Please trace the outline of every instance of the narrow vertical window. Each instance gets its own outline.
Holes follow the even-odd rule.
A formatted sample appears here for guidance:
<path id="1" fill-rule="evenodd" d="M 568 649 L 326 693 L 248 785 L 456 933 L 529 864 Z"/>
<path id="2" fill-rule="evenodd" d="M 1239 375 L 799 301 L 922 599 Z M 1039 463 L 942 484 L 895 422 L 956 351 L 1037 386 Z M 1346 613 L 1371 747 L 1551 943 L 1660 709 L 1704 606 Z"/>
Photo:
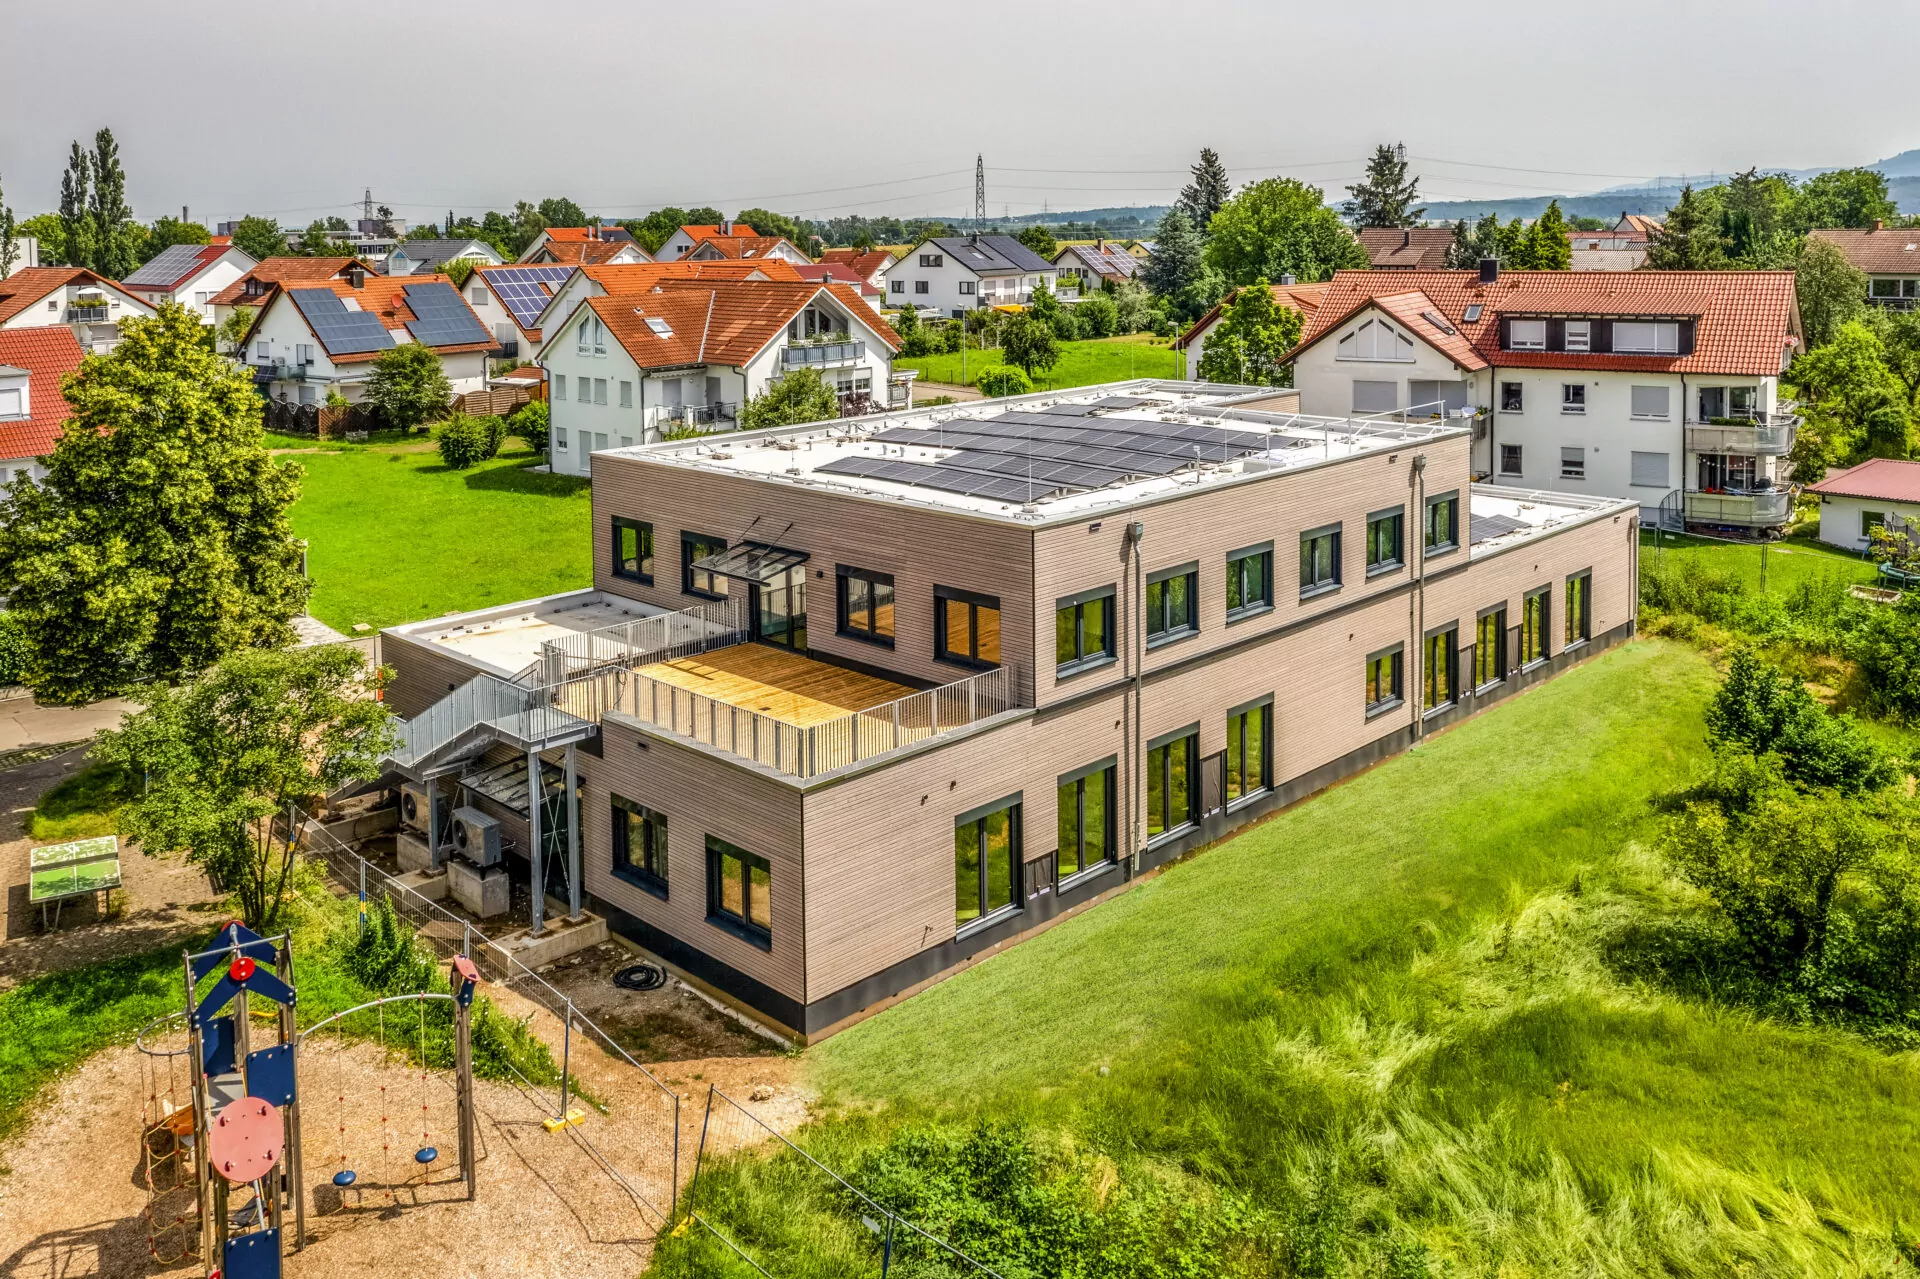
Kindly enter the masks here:
<path id="1" fill-rule="evenodd" d="M 1016 800 L 985 811 L 976 810 L 957 819 L 955 829 L 955 925 L 961 928 L 1019 903 L 1020 805 Z"/>
<path id="2" fill-rule="evenodd" d="M 1186 730 L 1156 744 L 1150 744 L 1148 755 L 1148 837 L 1150 841 L 1188 826 L 1198 819 L 1195 787 L 1198 771 L 1198 730 Z"/>
<path id="3" fill-rule="evenodd" d="M 1522 669 L 1549 656 L 1547 633 L 1550 617 L 1550 596 L 1548 588 L 1543 588 L 1525 596 L 1522 616 L 1519 661 Z"/>
<path id="4" fill-rule="evenodd" d="M 843 635 L 891 648 L 895 637 L 895 590 L 893 577 L 888 574 L 857 568 L 842 566 L 837 569 L 837 616 L 839 632 Z"/>
<path id="5" fill-rule="evenodd" d="M 935 658 L 962 665 L 983 668 L 997 667 L 1001 659 L 1000 602 L 997 597 L 941 586 L 935 586 Z"/>
<path id="6" fill-rule="evenodd" d="M 1299 594 L 1304 597 L 1332 590 L 1340 584 L 1340 525 L 1333 525 L 1301 533 Z"/>
<path id="7" fill-rule="evenodd" d="M 770 863 L 765 858 L 752 854 L 709 834 L 705 840 L 708 863 L 708 920 L 765 949 L 770 949 L 772 924 Z"/>
<path id="8" fill-rule="evenodd" d="M 1272 701 L 1268 700 L 1229 713 L 1227 725 L 1226 799 L 1229 804 L 1271 788 L 1270 766 L 1272 721 Z"/>
<path id="9" fill-rule="evenodd" d="M 1425 510 L 1425 549 L 1428 554 L 1443 553 L 1458 548 L 1458 532 L 1459 497 L 1457 491 L 1427 498 Z"/>
<path id="10" fill-rule="evenodd" d="M 1404 508 L 1396 507 L 1390 510 L 1376 512 L 1367 516 L 1366 571 L 1369 576 L 1392 571 L 1402 566 L 1404 559 Z"/>
<path id="11" fill-rule="evenodd" d="M 1370 655 L 1366 661 L 1364 706 L 1367 714 L 1371 716 L 1399 705 L 1403 701 L 1402 680 L 1402 646 L 1396 646 Z"/>
<path id="12" fill-rule="evenodd" d="M 1591 570 L 1586 570 L 1570 577 L 1565 581 L 1564 626 L 1564 647 L 1570 647 L 1590 640 L 1590 618 Z"/>
<path id="13" fill-rule="evenodd" d="M 1233 620 L 1269 609 L 1272 604 L 1272 543 L 1230 552 L 1227 557 L 1227 618 Z"/>
<path id="14" fill-rule="evenodd" d="M 653 529 L 650 523 L 615 516 L 611 518 L 612 538 L 612 572 L 614 576 L 647 584 L 652 584 L 653 564 Z"/>
<path id="15" fill-rule="evenodd" d="M 1191 563 L 1154 572 L 1146 582 L 1146 639 L 1149 647 L 1198 632 L 1198 564 Z"/>
<path id="16" fill-rule="evenodd" d="M 612 824 L 612 870 L 614 875 L 663 898 L 667 896 L 667 819 L 665 815 L 617 795 L 610 796 Z"/>
<path id="17" fill-rule="evenodd" d="M 1476 691 L 1503 681 L 1506 673 L 1506 609 L 1500 608 L 1483 615 L 1477 620 L 1473 680 Z"/>
<path id="18" fill-rule="evenodd" d="M 1067 774 L 1058 784 L 1057 844 L 1057 876 L 1063 880 L 1107 862 L 1114 857 L 1116 828 L 1113 820 L 1118 764 L 1110 759 Z"/>
<path id="19" fill-rule="evenodd" d="M 1056 673 L 1066 675 L 1115 661 L 1115 587 L 1106 586 L 1059 600 L 1056 607 Z"/>
<path id="20" fill-rule="evenodd" d="M 1423 654 L 1422 670 L 1423 680 L 1423 710 L 1431 711 L 1446 707 L 1457 699 L 1457 628 L 1449 628 L 1426 638 Z"/>
<path id="21" fill-rule="evenodd" d="M 726 539 L 683 531 L 681 536 L 682 550 L 682 589 L 684 593 L 711 598 L 722 598 L 726 592 L 726 582 L 708 570 L 696 567 L 696 561 L 725 551 L 727 547 Z"/>

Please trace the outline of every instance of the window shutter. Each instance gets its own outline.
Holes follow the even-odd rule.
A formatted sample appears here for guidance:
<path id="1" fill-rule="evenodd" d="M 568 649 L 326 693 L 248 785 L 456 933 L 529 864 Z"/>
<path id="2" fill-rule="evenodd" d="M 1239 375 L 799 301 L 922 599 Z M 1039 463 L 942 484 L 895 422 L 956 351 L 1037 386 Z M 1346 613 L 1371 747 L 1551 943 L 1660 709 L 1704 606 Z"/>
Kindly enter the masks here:
<path id="1" fill-rule="evenodd" d="M 1678 354 L 1683 357 L 1693 355 L 1695 348 L 1695 336 L 1697 321 L 1690 319 L 1679 321 L 1679 349 Z"/>
<path id="2" fill-rule="evenodd" d="M 1552 318 L 1547 321 L 1546 348 L 1551 351 L 1564 351 L 1566 347 L 1566 321 L 1561 318 Z"/>
<path id="3" fill-rule="evenodd" d="M 1511 320 L 1503 316 L 1499 321 L 1499 335 L 1501 349 L 1506 350 L 1512 348 L 1511 333 Z"/>
<path id="4" fill-rule="evenodd" d="M 1591 323 L 1591 350 L 1596 353 L 1611 353 L 1613 348 L 1613 321 L 1609 319 L 1594 319 Z"/>

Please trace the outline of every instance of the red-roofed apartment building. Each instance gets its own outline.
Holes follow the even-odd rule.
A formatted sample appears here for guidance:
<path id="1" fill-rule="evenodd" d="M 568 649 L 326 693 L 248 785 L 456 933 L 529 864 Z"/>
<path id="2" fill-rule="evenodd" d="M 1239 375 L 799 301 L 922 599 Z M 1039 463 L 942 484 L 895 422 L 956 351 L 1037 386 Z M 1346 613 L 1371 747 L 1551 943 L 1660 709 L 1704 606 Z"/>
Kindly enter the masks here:
<path id="1" fill-rule="evenodd" d="M 790 371 L 811 366 L 841 395 L 843 413 L 907 406 L 911 394 L 902 386 L 896 405 L 890 370 L 899 340 L 851 286 L 845 284 L 760 280 L 728 281 L 666 277 L 643 289 L 587 297 L 543 330 L 548 334 L 539 363 L 547 370 L 552 408 L 552 464 L 555 471 L 588 475 L 591 452 L 656 442 L 676 424 L 725 429 L 736 421 L 740 406 Z"/>
<path id="2" fill-rule="evenodd" d="M 61 377 L 79 367 L 85 353 L 71 332 L 63 327 L 0 331 L 0 483 L 9 483 L 29 475 L 39 479 L 46 473 L 38 460 L 51 451 L 71 410 L 62 394 Z"/>
<path id="3" fill-rule="evenodd" d="M 151 317 L 156 309 L 120 285 L 84 268 L 60 266 L 22 268 L 0 281 L 0 331 L 66 326 L 84 349 L 98 354 L 107 352 L 119 343 L 118 320 L 128 316 Z"/>
<path id="4" fill-rule="evenodd" d="M 1338 272 L 1307 326 L 1293 360 L 1303 413 L 1475 418 L 1472 472 L 1497 484 L 1635 499 L 1666 527 L 1764 535 L 1785 525 L 1792 507 L 1784 470 L 1799 420 L 1779 398 L 1779 374 L 1803 343 L 1792 272 L 1500 272 L 1492 263 L 1476 271 Z"/>

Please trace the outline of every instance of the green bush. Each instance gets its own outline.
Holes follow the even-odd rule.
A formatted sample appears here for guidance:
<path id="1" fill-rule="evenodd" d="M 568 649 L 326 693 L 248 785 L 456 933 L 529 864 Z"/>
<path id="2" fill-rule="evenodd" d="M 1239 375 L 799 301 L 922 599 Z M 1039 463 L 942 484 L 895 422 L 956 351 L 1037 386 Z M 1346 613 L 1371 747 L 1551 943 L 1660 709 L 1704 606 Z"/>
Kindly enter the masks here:
<path id="1" fill-rule="evenodd" d="M 0 686 L 16 685 L 24 680 L 30 653 L 30 644 L 16 617 L 11 613 L 0 613 Z"/>
<path id="2" fill-rule="evenodd" d="M 438 431 L 438 447 L 443 462 L 452 469 L 465 469 L 496 456 L 506 433 L 505 423 L 498 417 L 477 418 L 456 413 Z"/>
<path id="3" fill-rule="evenodd" d="M 1103 293 L 1094 293 L 1077 304 L 1071 312 L 1080 326 L 1082 336 L 1090 338 L 1102 338 L 1114 336 L 1120 331 L 1120 310 L 1113 298 Z"/>
<path id="4" fill-rule="evenodd" d="M 939 330 L 929 325 L 915 325 L 903 334 L 901 355 L 906 358 L 921 358 L 943 351 L 945 343 L 944 325 Z"/>
<path id="5" fill-rule="evenodd" d="M 1867 738 L 1850 715 L 1830 715 L 1801 683 L 1760 660 L 1748 647 L 1734 651 L 1727 676 L 1705 712 L 1709 740 L 1720 746 L 1734 745 L 1754 754 L 1778 754 L 1786 777 L 1797 784 L 1855 793 L 1891 785 L 1900 775 L 1900 766 Z"/>
<path id="6" fill-rule="evenodd" d="M 1895 606 L 1874 609 L 1854 638 L 1852 653 L 1869 685 L 1869 699 L 1877 711 L 1906 722 L 1920 721 L 1920 593 L 1909 589 Z"/>
<path id="7" fill-rule="evenodd" d="M 510 431 L 521 438 L 537 454 L 544 454 L 548 448 L 550 436 L 550 407 L 546 401 L 532 400 L 515 412 L 507 421 Z"/>
<path id="8" fill-rule="evenodd" d="M 1032 391 L 1032 382 L 1022 370 L 1010 366 L 992 367 L 980 374 L 974 383 L 984 396 L 997 397 L 1026 394 Z"/>

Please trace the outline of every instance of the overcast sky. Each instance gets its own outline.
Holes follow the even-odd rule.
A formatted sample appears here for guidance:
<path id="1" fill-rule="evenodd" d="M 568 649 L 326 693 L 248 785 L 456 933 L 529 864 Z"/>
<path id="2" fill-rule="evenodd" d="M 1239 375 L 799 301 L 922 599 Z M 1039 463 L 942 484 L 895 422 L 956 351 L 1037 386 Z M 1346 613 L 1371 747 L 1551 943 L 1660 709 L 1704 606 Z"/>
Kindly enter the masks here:
<path id="1" fill-rule="evenodd" d="M 350 216 L 363 191 L 417 221 L 560 194 L 611 218 L 665 205 L 764 206 L 811 217 L 851 210 L 907 216 L 970 211 L 975 152 L 985 154 L 991 214 L 1167 202 L 1201 144 L 1217 148 L 1237 182 L 1284 172 L 1340 193 L 1375 142 L 1404 140 L 1429 199 L 1582 192 L 1678 173 L 1867 163 L 1920 144 L 1905 56 L 1920 44 L 1920 5 L 1882 0 L 1627 0 L 1581 5 L 1415 0 L 1297 3 L 978 0 L 958 6 L 733 0 L 722 6 L 623 2 L 552 9 L 497 0 L 236 4 L 199 0 L 15 3 L 3 22 L 13 49 L 0 83 L 0 183 L 20 217 L 54 208 L 68 143 L 109 125 L 120 142 L 135 214 L 144 220 L 188 206 L 196 218 Z"/>

